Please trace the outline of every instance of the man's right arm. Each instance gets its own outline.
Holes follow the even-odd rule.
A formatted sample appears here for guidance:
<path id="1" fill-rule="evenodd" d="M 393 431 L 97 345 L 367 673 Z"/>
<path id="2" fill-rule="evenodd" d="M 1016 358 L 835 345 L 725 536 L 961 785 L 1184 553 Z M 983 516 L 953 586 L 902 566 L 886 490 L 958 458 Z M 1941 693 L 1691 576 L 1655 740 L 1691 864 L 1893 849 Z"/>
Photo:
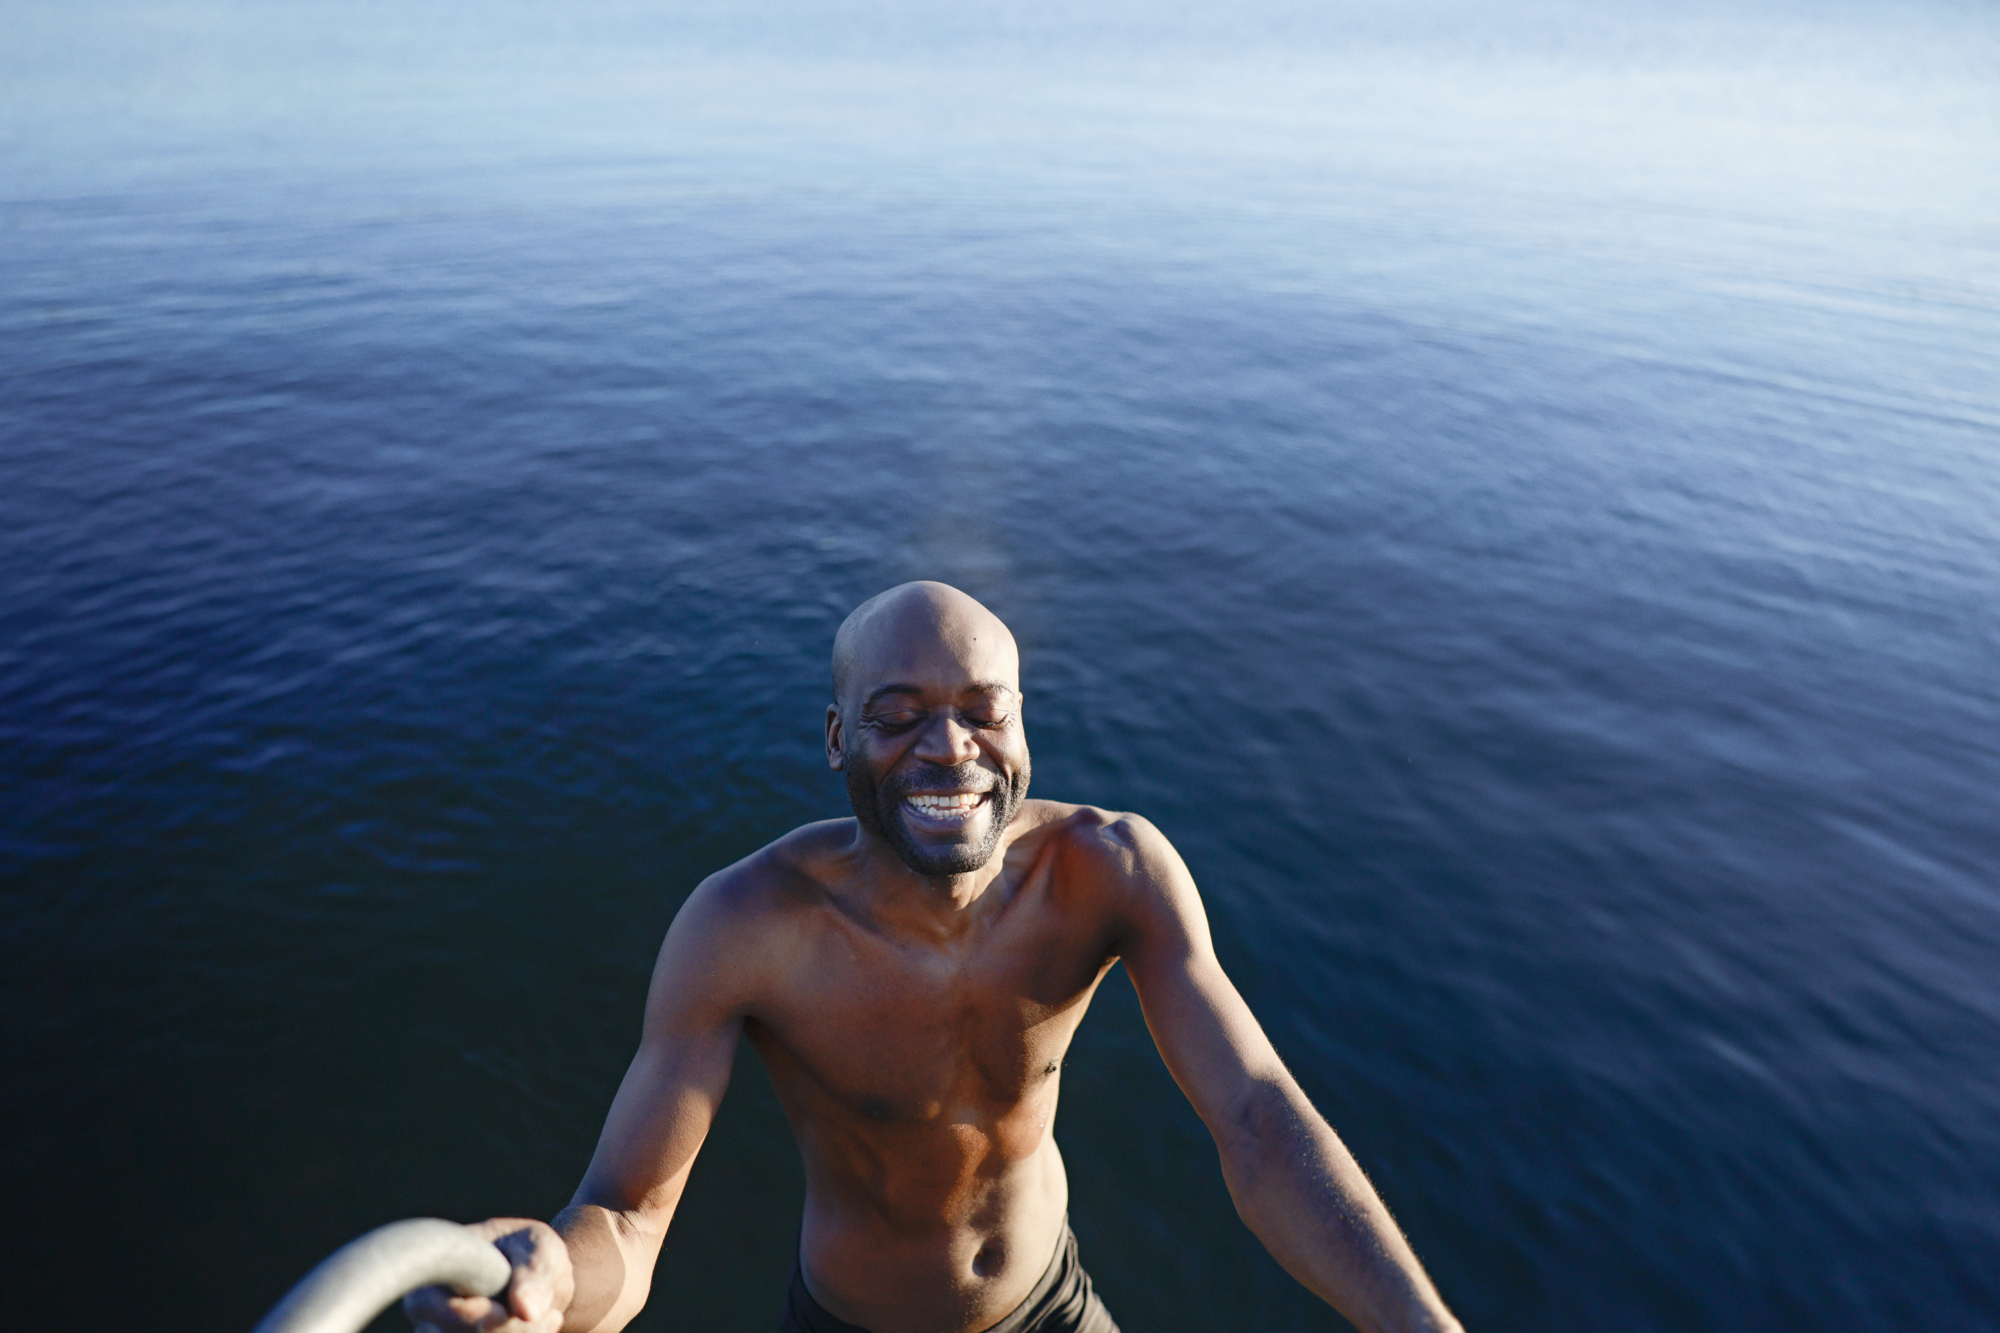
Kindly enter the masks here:
<path id="1" fill-rule="evenodd" d="M 455 1298 L 442 1288 L 426 1288 L 404 1300 L 411 1321 L 449 1333 L 473 1329 L 501 1333 L 617 1333 L 645 1304 L 658 1253 L 697 1154 L 727 1088 L 746 1006 L 756 983 L 741 964 L 747 952 L 728 947 L 743 938 L 740 901 L 727 870 L 698 887 L 669 929 L 652 977 L 641 1043 L 612 1104 L 592 1161 L 570 1204 L 548 1225 L 519 1219 L 496 1219 L 475 1228 L 509 1254 L 516 1273 L 508 1292 L 497 1298 Z"/>

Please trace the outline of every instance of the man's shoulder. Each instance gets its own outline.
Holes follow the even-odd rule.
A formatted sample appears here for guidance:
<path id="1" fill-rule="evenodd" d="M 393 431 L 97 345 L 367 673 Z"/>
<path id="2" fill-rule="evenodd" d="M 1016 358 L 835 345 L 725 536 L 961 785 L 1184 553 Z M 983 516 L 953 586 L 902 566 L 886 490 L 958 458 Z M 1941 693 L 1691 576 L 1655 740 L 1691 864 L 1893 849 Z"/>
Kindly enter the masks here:
<path id="1" fill-rule="evenodd" d="M 1089 870 L 1122 877 L 1137 874 L 1164 855 L 1174 856 L 1171 845 L 1155 825 L 1139 814 L 1090 805 L 1043 800 L 1025 800 L 1017 821 L 1024 826 L 1015 842 L 1036 857 L 1053 854 L 1068 870 Z"/>
<path id="2" fill-rule="evenodd" d="M 822 899 L 839 859 L 855 843 L 856 821 L 851 818 L 817 821 L 792 830 L 753 853 L 709 875 L 698 888 L 695 896 L 712 913 L 736 919 L 778 913 L 811 905 Z"/>
<path id="3" fill-rule="evenodd" d="M 1199 895 L 1182 859 L 1163 833 L 1147 819 L 1136 813 L 1088 805 L 1038 801 L 1024 803 L 1022 817 L 1028 826 L 1009 854 L 1023 857 L 1022 872 L 1032 878 L 1040 878 L 1030 865 L 1045 869 L 1049 891 L 1064 910 L 1102 916 L 1121 956 L 1163 922 L 1183 920 L 1200 913 Z"/>
<path id="4" fill-rule="evenodd" d="M 738 997 L 759 995 L 771 976 L 782 973 L 809 932 L 802 928 L 828 899 L 827 878 L 842 849 L 851 845 L 854 831 L 852 819 L 806 824 L 703 879 L 678 911 L 663 947 L 663 960 L 672 959 L 676 967 L 689 968 Z"/>

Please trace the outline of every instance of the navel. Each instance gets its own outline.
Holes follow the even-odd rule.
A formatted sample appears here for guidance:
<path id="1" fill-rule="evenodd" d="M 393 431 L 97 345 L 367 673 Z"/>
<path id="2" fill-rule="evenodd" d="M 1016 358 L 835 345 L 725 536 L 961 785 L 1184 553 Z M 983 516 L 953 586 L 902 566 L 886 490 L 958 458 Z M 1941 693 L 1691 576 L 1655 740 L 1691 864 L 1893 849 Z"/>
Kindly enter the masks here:
<path id="1" fill-rule="evenodd" d="M 1005 1245 L 996 1240 L 985 1242 L 975 1255 L 972 1262 L 972 1270 L 975 1276 L 983 1278 L 995 1276 L 1005 1264 Z"/>

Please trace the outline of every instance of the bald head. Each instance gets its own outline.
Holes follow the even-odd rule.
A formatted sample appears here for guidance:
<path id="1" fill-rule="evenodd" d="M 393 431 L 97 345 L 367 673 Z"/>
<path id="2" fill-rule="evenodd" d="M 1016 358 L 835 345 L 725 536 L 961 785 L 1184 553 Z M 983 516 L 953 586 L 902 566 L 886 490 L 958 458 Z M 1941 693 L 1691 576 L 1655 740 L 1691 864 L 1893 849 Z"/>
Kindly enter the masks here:
<path id="1" fill-rule="evenodd" d="M 1012 633 L 998 617 L 970 595 L 941 582 L 915 581 L 886 590 L 855 608 L 834 637 L 832 680 L 836 704 L 846 711 L 859 701 L 849 695 L 933 671 L 945 661 L 955 662 L 974 681 L 1000 683 L 1018 691 L 1019 655 Z"/>
<path id="2" fill-rule="evenodd" d="M 977 600 L 946 584 L 926 581 L 903 584 L 869 600 L 851 614 L 836 635 L 833 658 L 834 703 L 827 711 L 828 766 L 843 773 L 860 829 L 893 852 L 908 869 L 930 878 L 967 874 L 987 864 L 1024 800 L 1032 771 L 1020 714 L 1018 649 L 1008 628 Z"/>

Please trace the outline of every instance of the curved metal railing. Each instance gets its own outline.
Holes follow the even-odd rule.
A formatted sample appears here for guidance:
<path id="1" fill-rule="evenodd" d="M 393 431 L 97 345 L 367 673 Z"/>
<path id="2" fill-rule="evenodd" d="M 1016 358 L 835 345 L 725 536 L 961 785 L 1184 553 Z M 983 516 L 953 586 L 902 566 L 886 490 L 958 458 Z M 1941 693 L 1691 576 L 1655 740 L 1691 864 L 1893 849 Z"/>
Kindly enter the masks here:
<path id="1" fill-rule="evenodd" d="M 388 1224 L 358 1237 L 319 1264 L 260 1321 L 253 1333 L 359 1333 L 382 1311 L 412 1289 L 438 1284 L 449 1286 L 460 1295 L 497 1296 L 508 1284 L 512 1267 L 501 1251 L 460 1224 L 432 1218 L 419 1218 Z"/>

